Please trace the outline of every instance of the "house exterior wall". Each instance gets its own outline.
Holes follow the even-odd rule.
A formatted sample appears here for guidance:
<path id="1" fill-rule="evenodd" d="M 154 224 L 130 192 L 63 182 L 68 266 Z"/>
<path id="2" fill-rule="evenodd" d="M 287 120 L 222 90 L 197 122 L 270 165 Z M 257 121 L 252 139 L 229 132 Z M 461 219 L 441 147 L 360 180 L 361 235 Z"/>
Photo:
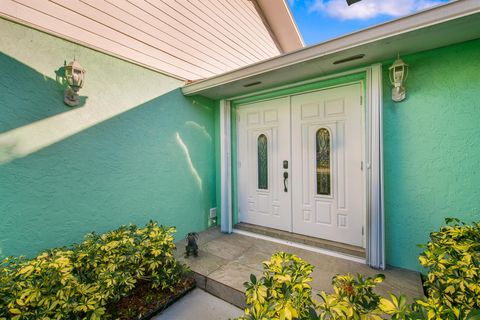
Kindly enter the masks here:
<path id="1" fill-rule="evenodd" d="M 93 230 L 100 232 L 128 223 L 142 224 L 151 219 L 179 227 L 179 237 L 190 231 L 198 231 L 207 227 L 209 207 L 219 207 L 219 122 L 218 103 L 200 97 L 184 98 L 179 91 L 182 81 L 14 23 L 0 19 L 0 162 L 0 256 L 15 254 L 31 255 L 39 250 L 80 240 L 83 234 Z M 384 61 L 384 150 L 386 238 L 387 264 L 418 270 L 417 256 L 420 251 L 415 245 L 428 241 L 428 233 L 439 228 L 445 217 L 457 217 L 467 221 L 480 219 L 479 163 L 480 109 L 480 39 L 461 44 L 402 57 L 410 66 L 411 71 L 407 82 L 407 99 L 399 104 L 391 102 L 388 68 L 392 61 Z M 56 72 L 74 55 L 87 70 L 86 83 L 81 91 L 83 106 L 71 110 L 63 104 L 63 88 L 56 78 Z M 318 84 L 318 88 L 353 81 L 347 77 Z M 269 96 L 288 94 L 282 90 Z"/>
<path id="2" fill-rule="evenodd" d="M 238 0 L 154 1 L 141 0 L 133 1 L 106 1 L 88 0 L 80 1 L 58 0 L 45 1 L 31 0 L 2 0 L 0 15 L 41 29 L 68 39 L 73 39 L 94 48 L 179 77 L 184 79 L 193 80 L 209 77 L 278 55 L 281 51 L 277 45 L 270 29 L 252 0 Z"/>
<path id="3" fill-rule="evenodd" d="M 401 57 L 410 67 L 410 74 L 407 80 L 407 100 L 395 104 L 391 99 L 391 86 L 388 79 L 388 69 L 393 61 L 383 61 L 383 99 L 385 224 L 387 264 L 420 271 L 418 256 L 421 251 L 416 245 L 426 243 L 430 232 L 438 229 L 444 222 L 444 217 L 456 217 L 469 222 L 480 219 L 480 189 L 478 185 L 480 178 L 480 150 L 478 146 L 480 134 L 480 66 L 480 39 L 460 44 Z M 292 94 L 364 79 L 364 75 L 356 74 L 271 92 L 234 101 L 240 104 Z M 232 160 L 233 182 L 233 196 L 236 197 L 236 138 L 233 134 Z M 237 209 L 233 206 L 233 222 L 238 222 Z M 232 132 L 234 132 L 236 123 L 232 112 Z M 221 208 L 220 199 L 217 194 L 217 207 Z M 218 177 L 220 168 L 217 162 L 216 172 Z M 217 134 L 217 144 L 220 138 Z"/>
<path id="4" fill-rule="evenodd" d="M 391 100 L 390 85 L 388 79 L 388 68 L 393 61 L 384 63 L 384 163 L 385 189 L 386 245 L 387 262 L 392 265 L 413 269 L 419 269 L 417 257 L 421 249 L 415 245 L 426 243 L 430 232 L 438 229 L 444 222 L 444 217 L 456 217 L 468 222 L 480 220 L 480 89 L 480 39 L 465 43 L 402 57 L 410 66 L 410 73 L 406 82 L 407 92 L 407 99 L 400 103 L 395 103 Z"/>
<path id="5" fill-rule="evenodd" d="M 0 141 L 0 258 L 9 255 L 33 255 L 40 250 L 80 241 L 85 233 L 93 231 L 102 232 L 130 223 L 143 224 L 152 219 L 178 228 L 177 237 L 182 237 L 187 232 L 204 230 L 208 223 L 208 209 L 215 205 L 214 128 L 214 106 L 212 101 L 200 97 L 186 98 L 180 92 L 181 81 L 18 24 L 0 18 Z M 75 56 L 87 71 L 84 88 L 79 91 L 84 105 L 70 109 L 63 102 L 63 87 L 56 79 L 56 71 Z"/>

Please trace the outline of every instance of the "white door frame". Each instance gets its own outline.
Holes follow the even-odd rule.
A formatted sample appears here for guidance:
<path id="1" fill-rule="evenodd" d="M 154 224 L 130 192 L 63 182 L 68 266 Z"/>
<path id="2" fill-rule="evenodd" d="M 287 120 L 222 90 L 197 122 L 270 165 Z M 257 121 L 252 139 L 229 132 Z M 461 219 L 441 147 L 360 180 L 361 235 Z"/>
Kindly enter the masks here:
<path id="1" fill-rule="evenodd" d="M 382 64 L 375 64 L 368 67 L 319 78 L 262 91 L 243 96 L 241 98 L 267 92 L 301 85 L 314 82 L 318 82 L 351 74 L 366 72 L 366 98 L 365 105 L 366 145 L 365 163 L 366 171 L 366 258 L 367 264 L 374 268 L 385 269 L 384 201 L 383 183 L 383 128 L 382 123 L 383 119 L 382 96 Z M 241 97 L 232 97 L 220 101 L 220 164 L 221 186 L 221 232 L 231 233 L 233 229 L 232 204 L 232 192 L 231 131 L 231 102 Z"/>
<path id="2" fill-rule="evenodd" d="M 232 205 L 232 178 L 231 171 L 232 167 L 231 158 L 231 105 L 230 100 L 221 100 L 220 103 L 220 171 L 221 177 L 220 181 L 221 187 L 221 231 L 227 233 L 232 233 L 233 228 Z"/>

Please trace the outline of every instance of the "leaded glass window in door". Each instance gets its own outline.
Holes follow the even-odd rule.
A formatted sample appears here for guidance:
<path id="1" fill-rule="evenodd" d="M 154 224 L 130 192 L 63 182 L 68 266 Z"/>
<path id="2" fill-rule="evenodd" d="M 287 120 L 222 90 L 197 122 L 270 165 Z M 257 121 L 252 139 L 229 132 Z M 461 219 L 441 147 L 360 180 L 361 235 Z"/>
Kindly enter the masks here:
<path id="1" fill-rule="evenodd" d="M 260 134 L 257 140 L 257 148 L 258 170 L 258 189 L 263 189 L 268 190 L 268 140 L 265 134 Z"/>
<path id="2" fill-rule="evenodd" d="M 331 135 L 328 129 L 324 128 L 320 128 L 316 134 L 316 165 L 317 187 L 317 194 L 322 195 L 331 195 Z"/>

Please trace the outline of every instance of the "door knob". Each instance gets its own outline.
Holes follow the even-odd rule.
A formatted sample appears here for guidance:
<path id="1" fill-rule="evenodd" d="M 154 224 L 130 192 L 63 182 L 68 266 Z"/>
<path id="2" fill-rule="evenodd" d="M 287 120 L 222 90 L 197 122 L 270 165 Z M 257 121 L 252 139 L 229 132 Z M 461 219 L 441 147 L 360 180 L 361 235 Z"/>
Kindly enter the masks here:
<path id="1" fill-rule="evenodd" d="M 288 172 L 285 171 L 283 174 L 284 182 L 283 180 L 284 184 L 284 192 L 288 192 L 286 181 L 288 178 Z"/>

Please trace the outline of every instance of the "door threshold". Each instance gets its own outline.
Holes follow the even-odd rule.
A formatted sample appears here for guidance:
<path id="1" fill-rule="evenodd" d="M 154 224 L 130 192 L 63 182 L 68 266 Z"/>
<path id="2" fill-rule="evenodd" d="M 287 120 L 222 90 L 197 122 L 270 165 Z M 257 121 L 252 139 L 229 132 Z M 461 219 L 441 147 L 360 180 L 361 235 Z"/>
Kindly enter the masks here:
<path id="1" fill-rule="evenodd" d="M 289 241 L 276 238 L 255 233 L 238 229 L 233 229 L 232 232 L 238 234 L 255 238 L 285 245 L 317 253 L 322 254 L 355 262 L 363 264 L 367 264 L 365 259 L 338 252 L 328 250 L 299 243 Z"/>
<path id="2" fill-rule="evenodd" d="M 299 245 L 306 246 L 319 250 L 328 252 L 356 258 L 365 262 L 365 249 L 360 247 L 323 239 L 308 236 L 275 229 L 251 224 L 245 223 L 237 223 L 234 227 L 237 231 L 241 231 L 263 236 L 285 242 L 291 243 Z"/>

